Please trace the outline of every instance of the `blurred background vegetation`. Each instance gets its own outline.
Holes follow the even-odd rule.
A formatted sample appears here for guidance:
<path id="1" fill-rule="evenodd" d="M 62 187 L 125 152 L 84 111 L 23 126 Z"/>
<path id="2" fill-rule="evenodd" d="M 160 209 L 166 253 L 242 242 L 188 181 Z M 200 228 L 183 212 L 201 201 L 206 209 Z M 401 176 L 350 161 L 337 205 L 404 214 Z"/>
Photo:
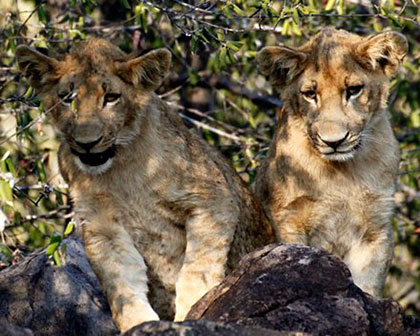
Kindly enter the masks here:
<path id="1" fill-rule="evenodd" d="M 174 54 L 171 74 L 157 92 L 179 111 L 188 127 L 194 128 L 210 143 L 220 149 L 232 162 L 237 170 L 248 183 L 252 183 L 256 168 L 266 153 L 276 120 L 276 112 L 281 106 L 281 101 L 265 79 L 258 72 L 255 60 L 256 53 L 264 46 L 279 44 L 298 45 L 327 25 L 345 29 L 362 35 L 388 30 L 401 31 L 409 40 L 409 54 L 405 59 L 401 72 L 392 82 L 392 89 L 389 101 L 395 135 L 400 143 L 401 161 L 395 198 L 396 212 L 393 221 L 396 240 L 395 257 L 387 285 L 387 295 L 397 300 L 408 313 L 420 315 L 420 178 L 420 17 L 418 0 L 359 1 L 329 0 L 290 1 L 248 0 L 203 1 L 195 0 L 152 1 L 142 0 L 48 0 L 42 1 L 0 0 L 0 269 L 9 266 L 37 247 L 49 246 L 47 251 L 54 263 L 61 264 L 64 249 L 58 247 L 62 238 L 72 232 L 71 205 L 67 192 L 67 188 L 59 174 L 56 157 L 59 138 L 50 124 L 48 114 L 16 67 L 14 52 L 17 45 L 27 44 L 46 53 L 64 53 L 77 41 L 96 36 L 107 38 L 128 52 L 138 52 L 159 47 L 167 47 Z"/>

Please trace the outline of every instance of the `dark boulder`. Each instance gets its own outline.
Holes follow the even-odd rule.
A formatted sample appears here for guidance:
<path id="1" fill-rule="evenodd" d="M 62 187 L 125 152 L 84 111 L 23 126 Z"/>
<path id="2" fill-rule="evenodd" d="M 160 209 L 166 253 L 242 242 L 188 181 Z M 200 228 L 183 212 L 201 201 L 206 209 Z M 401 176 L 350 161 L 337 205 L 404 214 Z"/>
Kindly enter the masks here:
<path id="1" fill-rule="evenodd" d="M 0 334 L 4 336 L 34 336 L 34 333 L 29 329 L 20 327 L 6 323 L 4 323 L 0 322 Z"/>
<path id="2" fill-rule="evenodd" d="M 225 324 L 202 320 L 198 320 L 194 321 L 187 321 L 179 323 L 164 321 L 156 321 L 144 323 L 131 329 L 121 336 L 211 336 L 291 336 L 307 336 L 303 333 L 294 333 L 282 332 L 255 327 L 244 326 L 232 324 Z"/>
<path id="3" fill-rule="evenodd" d="M 0 331 L 0 335 L 20 335 L 26 335 L 29 330 L 19 330 L 19 327 L 31 329 L 36 335 L 116 335 L 118 331 L 112 320 L 110 310 L 106 300 L 102 293 L 99 281 L 94 274 L 85 256 L 82 243 L 76 239 L 67 239 L 63 242 L 67 245 L 65 265 L 58 267 L 51 264 L 44 251 L 35 253 L 27 257 L 19 263 L 0 271 L 0 326 L 5 325 L 16 329 L 16 334 L 11 331 L 5 333 Z"/>
<path id="4" fill-rule="evenodd" d="M 311 335 L 403 335 L 409 332 L 399 306 L 395 301 L 376 299 L 360 290 L 352 281 L 350 271 L 340 259 L 321 250 L 309 247 L 284 244 L 272 244 L 249 254 L 243 258 L 238 268 L 221 283 L 208 293 L 192 307 L 186 319 L 204 319 L 222 323 L 234 323 L 250 326 L 254 326 L 281 331 L 305 332 Z"/>
<path id="5" fill-rule="evenodd" d="M 273 244 L 247 255 L 241 262 L 238 268 L 221 283 L 207 294 L 192 308 L 187 318 L 198 320 L 179 323 L 163 321 L 148 322 L 130 329 L 124 336 L 156 335 L 217 336 L 254 336 L 375 335 L 420 335 L 420 321 L 413 317 L 403 315 L 398 304 L 391 300 L 381 300 L 373 298 L 354 285 L 347 267 L 337 258 L 317 249 L 308 247 L 283 244 Z M 0 271 L 0 335 L 20 336 L 41 335 L 117 335 L 118 331 L 112 320 L 108 304 L 102 293 L 99 282 L 92 271 L 84 253 L 82 242 L 76 239 L 67 239 L 66 261 L 63 267 L 52 266 L 44 251 L 32 254 L 17 264 Z"/>

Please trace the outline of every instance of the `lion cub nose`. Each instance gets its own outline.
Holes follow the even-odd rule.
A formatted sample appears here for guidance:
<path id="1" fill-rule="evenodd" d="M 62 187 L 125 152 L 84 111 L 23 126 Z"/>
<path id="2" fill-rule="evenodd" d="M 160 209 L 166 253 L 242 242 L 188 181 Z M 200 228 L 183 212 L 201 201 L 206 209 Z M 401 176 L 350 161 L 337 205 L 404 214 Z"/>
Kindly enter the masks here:
<path id="1" fill-rule="evenodd" d="M 318 136 L 323 143 L 332 148 L 335 150 L 346 140 L 349 134 L 349 132 L 347 132 L 344 134 L 342 133 L 338 135 L 334 135 L 330 136 L 326 135 L 322 135 L 318 134 Z"/>
<path id="2" fill-rule="evenodd" d="M 91 142 L 80 142 L 75 140 L 75 143 L 80 147 L 87 151 L 88 151 L 94 147 L 96 145 L 102 140 L 102 137 L 98 138 L 98 139 Z"/>

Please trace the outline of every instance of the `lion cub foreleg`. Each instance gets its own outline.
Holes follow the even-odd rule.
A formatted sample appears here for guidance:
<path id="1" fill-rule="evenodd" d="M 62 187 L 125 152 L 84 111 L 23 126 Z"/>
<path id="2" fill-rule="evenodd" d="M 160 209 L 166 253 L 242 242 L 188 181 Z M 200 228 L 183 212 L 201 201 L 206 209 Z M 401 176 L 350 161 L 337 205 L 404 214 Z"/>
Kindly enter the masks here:
<path id="1" fill-rule="evenodd" d="M 355 284 L 361 288 L 364 291 L 376 297 L 381 297 L 383 294 L 383 290 L 387 274 L 389 269 L 393 254 L 393 239 L 392 230 L 388 229 L 381 233 L 378 238 L 370 242 L 360 241 L 354 245 L 345 257 L 344 260 L 350 269 Z"/>
<path id="2" fill-rule="evenodd" d="M 186 233 L 187 243 L 184 260 L 176 285 L 176 310 L 175 321 L 183 321 L 190 308 L 196 302 L 213 287 L 221 282 L 225 275 L 228 255 L 235 230 L 235 223 L 231 218 L 227 218 L 231 212 L 221 210 L 216 214 L 212 214 L 209 210 L 195 211 L 195 214 L 186 222 Z"/>
<path id="3" fill-rule="evenodd" d="M 120 224 L 116 223 L 107 223 L 107 219 L 103 216 L 94 220 L 89 217 L 89 221 L 84 224 L 83 231 L 86 252 L 89 260 L 105 291 L 110 305 L 114 321 L 122 332 L 129 329 L 134 326 L 146 321 L 160 319 L 153 309 L 150 304 L 147 297 L 148 289 L 146 272 L 147 268 L 142 257 L 134 246 L 133 242 L 130 236 Z"/>

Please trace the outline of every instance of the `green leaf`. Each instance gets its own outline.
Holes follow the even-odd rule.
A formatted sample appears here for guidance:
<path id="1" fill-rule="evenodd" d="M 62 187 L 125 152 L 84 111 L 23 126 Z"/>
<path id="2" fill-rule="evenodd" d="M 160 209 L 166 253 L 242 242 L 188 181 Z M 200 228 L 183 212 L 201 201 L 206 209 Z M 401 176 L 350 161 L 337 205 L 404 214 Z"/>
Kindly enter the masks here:
<path id="1" fill-rule="evenodd" d="M 288 20 L 284 20 L 283 24 L 282 29 L 281 35 L 288 35 L 289 33 L 290 25 L 290 21 Z"/>
<path id="2" fill-rule="evenodd" d="M 44 113 L 45 111 L 45 104 L 42 102 L 41 102 L 38 109 L 40 114 Z"/>
<path id="3" fill-rule="evenodd" d="M 43 7 L 45 7 L 42 5 L 38 7 L 37 12 L 39 21 L 44 24 L 47 24 L 48 20 L 47 19 L 47 15 Z"/>
<path id="4" fill-rule="evenodd" d="M 225 38 L 222 30 L 220 28 L 217 32 L 217 39 L 218 37 L 219 41 L 223 42 L 221 41 L 225 41 Z"/>
<path id="5" fill-rule="evenodd" d="M 302 34 L 301 30 L 298 24 L 296 24 L 293 20 L 292 22 L 292 30 L 295 35 L 299 36 L 303 35 Z"/>
<path id="6" fill-rule="evenodd" d="M 41 183 L 46 184 L 47 182 L 46 173 L 44 165 L 41 160 L 36 160 L 36 165 L 39 179 Z"/>
<path id="7" fill-rule="evenodd" d="M 14 214 L 13 224 L 16 226 L 17 226 L 21 225 L 22 221 L 22 216 L 20 212 L 16 211 Z"/>
<path id="8" fill-rule="evenodd" d="M 25 100 L 26 99 L 28 99 L 32 96 L 33 92 L 33 87 L 29 86 L 27 90 L 24 95 Z"/>
<path id="9" fill-rule="evenodd" d="M 61 263 L 60 255 L 58 250 L 55 250 L 53 253 L 53 257 L 54 261 L 57 266 L 62 266 L 62 261 Z"/>
<path id="10" fill-rule="evenodd" d="M 73 112 L 76 111 L 77 111 L 77 103 L 76 99 L 74 99 L 71 104 L 71 108 Z"/>
<path id="11" fill-rule="evenodd" d="M 46 251 L 46 255 L 50 256 L 54 253 L 58 246 L 59 246 L 60 242 L 55 242 L 50 244 L 49 244 Z"/>
<path id="12" fill-rule="evenodd" d="M 239 16 L 245 16 L 246 13 L 239 7 L 235 4 L 232 4 L 233 11 Z"/>
<path id="13" fill-rule="evenodd" d="M 192 86 L 193 84 L 193 86 L 197 84 L 200 79 L 200 77 L 197 73 L 197 72 L 192 70 L 190 71 L 189 71 L 188 75 L 188 79 L 191 84 Z"/>
<path id="14" fill-rule="evenodd" d="M 324 9 L 326 11 L 331 11 L 334 7 L 336 3 L 336 0 L 328 0 L 328 1 Z"/>
<path id="15" fill-rule="evenodd" d="M 128 1 L 129 0 L 120 0 L 120 2 L 123 6 L 123 7 L 127 9 L 131 9 L 131 7 Z"/>
<path id="16" fill-rule="evenodd" d="M 299 24 L 299 15 L 297 7 L 294 7 L 292 12 L 292 16 L 294 23 Z"/>
<path id="17" fill-rule="evenodd" d="M 420 126 L 420 113 L 418 112 L 414 112 L 412 113 L 410 118 L 411 122 L 411 126 L 414 128 L 419 128 Z"/>
<path id="18" fill-rule="evenodd" d="M 231 49 L 227 49 L 227 53 L 229 61 L 229 63 L 233 64 L 236 63 L 236 60 L 233 54 Z"/>
<path id="19" fill-rule="evenodd" d="M 0 199 L 4 201 L 12 201 L 13 199 L 13 195 L 12 190 L 8 181 L 2 180 L 0 180 Z"/>
<path id="20" fill-rule="evenodd" d="M 236 52 L 240 50 L 240 48 L 243 44 L 242 42 L 238 41 L 229 41 L 226 43 L 226 47 L 227 47 L 232 50 Z"/>
<path id="21" fill-rule="evenodd" d="M 12 254 L 7 246 L 3 244 L 0 244 L 0 253 L 6 258 L 8 262 L 11 262 L 13 258 L 13 254 Z"/>
<path id="22" fill-rule="evenodd" d="M 46 250 L 46 255 L 51 256 L 60 244 L 62 240 L 62 236 L 58 235 L 54 235 L 51 239 L 49 244 Z"/>
<path id="23" fill-rule="evenodd" d="M 195 35 L 200 39 L 205 42 L 205 43 L 210 44 L 210 42 L 202 32 L 197 32 Z"/>
<path id="24" fill-rule="evenodd" d="M 70 221 L 67 225 L 64 232 L 64 236 L 68 236 L 69 235 L 73 232 L 74 226 L 74 222 L 72 221 Z"/>
<path id="25" fill-rule="evenodd" d="M 197 46 L 197 39 L 193 34 L 192 38 L 191 45 L 192 52 L 196 52 Z"/>
<path id="26" fill-rule="evenodd" d="M 384 6 L 380 6 L 380 14 L 385 15 L 387 15 L 388 14 Z"/>
<path id="27" fill-rule="evenodd" d="M 249 113 L 248 120 L 252 128 L 255 129 L 257 127 L 254 117 L 250 114 Z"/>
<path id="28" fill-rule="evenodd" d="M 15 177 L 16 175 L 16 171 L 14 167 L 13 163 L 10 157 L 8 157 L 5 161 L 8 171 Z"/>
<path id="29" fill-rule="evenodd" d="M 230 11 L 230 6 L 224 6 L 224 10 L 223 11 L 227 18 L 231 18 L 232 15 Z"/>
<path id="30" fill-rule="evenodd" d="M 338 14 L 342 15 L 343 14 L 345 13 L 345 1 L 343 0 L 339 0 L 338 11 L 337 9 Z"/>
<path id="31" fill-rule="evenodd" d="M 227 56 L 227 49 L 228 48 L 224 47 L 220 49 L 220 53 L 219 58 L 221 62 L 226 63 L 227 59 L 226 60 Z"/>

